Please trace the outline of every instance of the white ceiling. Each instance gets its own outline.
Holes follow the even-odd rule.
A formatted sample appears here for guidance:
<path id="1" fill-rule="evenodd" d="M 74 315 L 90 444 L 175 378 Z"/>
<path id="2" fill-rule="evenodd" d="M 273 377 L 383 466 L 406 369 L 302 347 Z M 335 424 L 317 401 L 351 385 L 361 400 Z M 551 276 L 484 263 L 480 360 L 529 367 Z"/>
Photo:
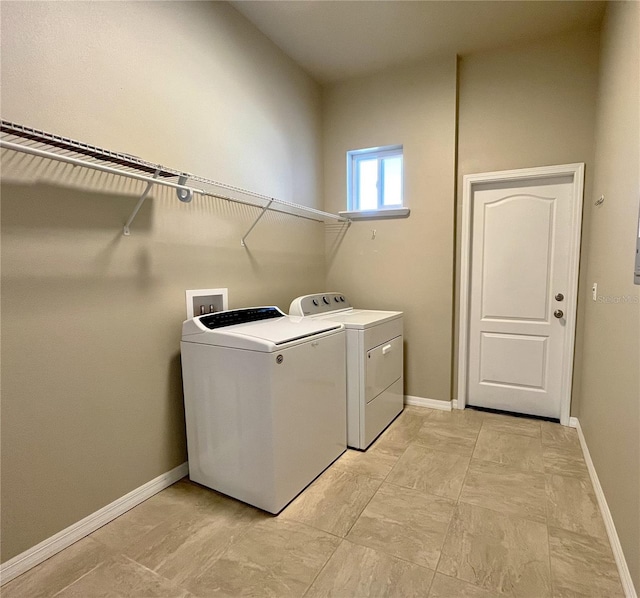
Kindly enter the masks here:
<path id="1" fill-rule="evenodd" d="M 490 48 L 522 42 L 563 32 L 597 25 L 602 18 L 605 2 L 594 1 L 534 0 L 527 1 L 489 0 L 484 1 L 430 0 L 407 1 L 403 0 L 299 0 L 293 1 L 271 0 L 231 0 L 233 6 L 321 84 L 375 72 L 391 66 L 418 61 L 426 57 L 448 53 L 466 54 Z"/>

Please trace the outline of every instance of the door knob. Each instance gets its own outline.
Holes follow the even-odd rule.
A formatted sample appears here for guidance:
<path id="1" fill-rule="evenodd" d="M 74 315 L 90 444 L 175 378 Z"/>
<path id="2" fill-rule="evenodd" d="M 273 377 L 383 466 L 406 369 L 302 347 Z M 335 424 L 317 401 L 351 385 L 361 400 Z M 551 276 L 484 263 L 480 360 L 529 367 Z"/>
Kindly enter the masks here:
<path id="1" fill-rule="evenodd" d="M 559 319 L 563 317 L 564 314 L 562 310 L 555 310 L 554 312 L 554 316 Z"/>
<path id="2" fill-rule="evenodd" d="M 555 295 L 555 300 L 558 301 L 562 301 L 564 299 L 564 295 L 561 293 L 559 293 Z"/>

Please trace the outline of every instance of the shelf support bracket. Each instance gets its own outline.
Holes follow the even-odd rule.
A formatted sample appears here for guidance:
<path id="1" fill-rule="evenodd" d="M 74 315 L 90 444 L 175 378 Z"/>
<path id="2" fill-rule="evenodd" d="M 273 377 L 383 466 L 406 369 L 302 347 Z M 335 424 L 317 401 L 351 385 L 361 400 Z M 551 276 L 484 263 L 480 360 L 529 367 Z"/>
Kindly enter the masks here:
<path id="1" fill-rule="evenodd" d="M 245 241 L 246 239 L 260 220 L 262 218 L 273 202 L 274 200 L 272 197 L 267 204 L 263 207 L 261 212 L 241 240 L 241 246 L 246 247 Z"/>
<path id="2" fill-rule="evenodd" d="M 154 185 L 154 181 L 149 181 L 143 193 L 139 199 L 137 203 L 123 228 L 123 236 L 130 236 L 130 226 L 137 215 L 149 193 Z M 157 179 L 162 168 L 158 167 L 153 175 L 153 179 Z"/>
<path id="3" fill-rule="evenodd" d="M 191 202 L 193 197 L 193 193 L 191 189 L 184 188 L 180 188 L 176 190 L 177 197 L 180 201 L 186 203 Z M 188 177 L 185 173 L 179 177 L 178 181 L 178 185 L 184 186 L 187 183 Z"/>

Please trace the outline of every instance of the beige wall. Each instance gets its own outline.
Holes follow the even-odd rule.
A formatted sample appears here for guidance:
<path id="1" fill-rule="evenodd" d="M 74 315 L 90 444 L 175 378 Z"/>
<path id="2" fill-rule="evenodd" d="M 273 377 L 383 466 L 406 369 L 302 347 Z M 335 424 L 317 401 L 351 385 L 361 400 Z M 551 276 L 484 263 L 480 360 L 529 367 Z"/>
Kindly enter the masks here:
<path id="1" fill-rule="evenodd" d="M 327 233 L 328 287 L 346 294 L 356 306 L 364 308 L 402 310 L 405 314 L 405 394 L 440 400 L 450 400 L 453 249 L 456 59 L 452 57 L 332 85 L 324 89 L 324 124 L 325 208 L 330 211 L 346 210 L 346 151 L 354 149 L 402 143 L 404 154 L 405 205 L 411 209 L 411 217 L 404 219 L 359 221 L 352 224 L 346 236 L 330 228 Z"/>
<path id="2" fill-rule="evenodd" d="M 325 287 L 324 232 L 321 225 L 283 215 L 268 214 L 251 235 L 247 251 L 239 243 L 258 210 L 198 197 L 189 205 L 179 203 L 171 191 L 155 190 L 133 225 L 131 238 L 120 232 L 144 185 L 3 151 L 2 226 L 2 558 L 3 562 L 186 460 L 179 354 L 180 326 L 185 315 L 184 292 L 188 288 L 228 287 L 231 307 L 272 303 L 286 309 L 292 297 Z M 316 85 L 225 3 L 180 2 L 126 3 L 2 2 L 2 118 L 11 120 L 292 201 L 320 207 L 320 91 Z"/>
<path id="3" fill-rule="evenodd" d="M 586 163 L 585 210 L 587 215 L 593 175 L 593 144 L 598 62 L 598 31 L 584 31 L 545 39 L 535 43 L 461 57 L 459 68 L 458 206 L 457 230 L 460 226 L 462 194 L 462 177 L 467 174 L 548 165 L 582 162 Z M 576 415 L 579 378 L 576 371 L 571 413 Z M 579 315 L 588 292 L 585 284 L 581 284 L 578 301 Z M 456 251 L 458 264 L 460 257 L 460 240 L 458 236 Z M 580 336 L 578 332 L 576 354 L 580 353 Z M 587 243 L 586 235 L 583 239 L 583 248 Z"/>
<path id="4" fill-rule="evenodd" d="M 225 3 L 28 3 L 0 2 L 2 21 L 2 117 L 306 205 L 337 211 L 346 207 L 345 152 L 353 148 L 402 143 L 405 151 L 405 196 L 412 213 L 407 219 L 356 222 L 347 231 L 269 213 L 250 237 L 247 251 L 238 242 L 257 214 L 255 209 L 199 198 L 181 205 L 170 191 L 155 190 L 125 239 L 120 230 L 144 186 L 8 153 L 2 155 L 2 562 L 186 460 L 178 342 L 186 288 L 229 286 L 231 306 L 274 303 L 285 309 L 294 296 L 327 288 L 343 291 L 360 307 L 404 310 L 406 318 L 406 394 L 442 400 L 451 396 L 456 182 L 456 59 L 452 56 L 326 87 L 322 103 L 318 87 Z M 465 173 L 584 161 L 587 171 L 576 373 L 572 413 L 579 415 L 637 585 L 639 569 L 640 416 L 638 412 L 640 311 L 636 305 L 590 303 L 590 282 L 599 281 L 600 295 L 638 296 L 631 274 L 638 187 L 638 4 L 610 5 L 604 32 L 598 97 L 598 33 L 581 32 L 459 59 L 459 111 L 458 186 Z M 609 198 L 599 210 L 591 205 L 601 192 Z M 594 136 L 598 122 L 594 181 Z"/>
<path id="5" fill-rule="evenodd" d="M 583 329 L 584 346 L 579 419 L 617 530 L 635 586 L 640 590 L 640 287 L 632 284 L 640 192 L 640 82 L 640 4 L 636 2 L 613 2 L 608 5 L 602 32 L 593 193 L 589 198 L 590 203 L 604 193 L 605 201 L 601 206 L 592 208 L 588 229 L 590 242 L 586 250 L 586 280 L 589 286 L 597 281 L 600 301 L 586 301 Z"/>

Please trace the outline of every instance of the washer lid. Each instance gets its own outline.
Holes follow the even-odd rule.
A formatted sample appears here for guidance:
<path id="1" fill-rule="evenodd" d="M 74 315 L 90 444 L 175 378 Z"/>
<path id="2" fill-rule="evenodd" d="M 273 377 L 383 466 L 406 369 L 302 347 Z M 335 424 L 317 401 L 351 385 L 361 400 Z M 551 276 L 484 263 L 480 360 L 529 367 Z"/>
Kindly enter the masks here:
<path id="1" fill-rule="evenodd" d="M 203 344 L 265 352 L 272 352 L 316 338 L 337 332 L 344 329 L 343 325 L 334 321 L 326 321 L 282 315 L 278 317 L 271 316 L 266 319 L 222 326 L 211 329 L 200 321 L 209 316 L 200 316 L 184 322 L 183 329 L 182 341 Z M 228 320 L 232 321 L 236 316 L 230 316 Z"/>
<path id="2" fill-rule="evenodd" d="M 258 323 L 246 324 L 228 327 L 219 332 L 247 337 L 279 346 L 298 340 L 305 339 L 330 331 L 343 329 L 339 322 L 334 322 L 306 319 L 286 316 L 277 320 L 271 320 Z"/>

